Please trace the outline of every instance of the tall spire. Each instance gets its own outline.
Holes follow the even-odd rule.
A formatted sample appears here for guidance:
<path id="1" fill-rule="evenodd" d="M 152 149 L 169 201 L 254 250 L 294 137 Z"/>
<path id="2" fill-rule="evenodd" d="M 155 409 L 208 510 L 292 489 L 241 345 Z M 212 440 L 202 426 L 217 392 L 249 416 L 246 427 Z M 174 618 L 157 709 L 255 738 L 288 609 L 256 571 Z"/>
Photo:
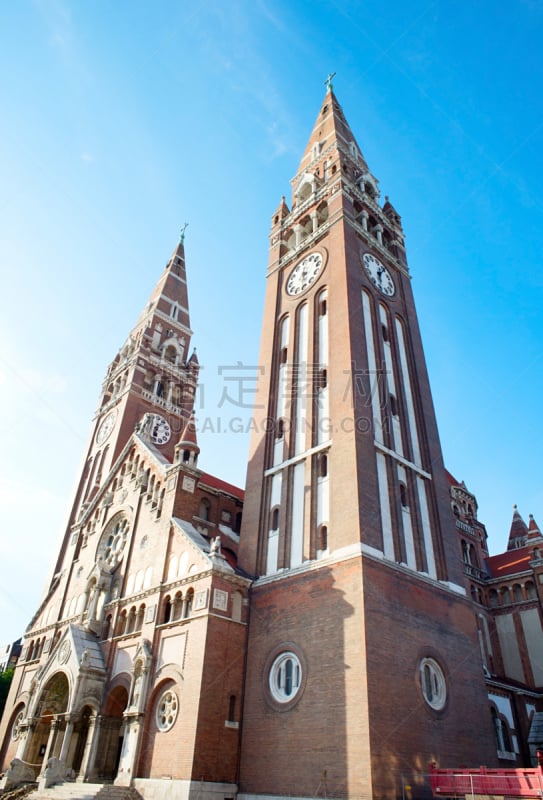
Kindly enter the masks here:
<path id="1" fill-rule="evenodd" d="M 357 161 L 360 172 L 368 170 L 368 166 L 365 160 L 330 84 L 323 101 L 298 168 L 294 183 L 302 176 L 304 172 L 317 166 L 317 161 L 337 147 L 346 156 Z"/>
<path id="2" fill-rule="evenodd" d="M 184 235 L 185 227 L 181 232 L 180 240 L 174 249 L 170 258 L 136 324 L 137 329 L 142 321 L 153 314 L 157 310 L 170 317 L 182 326 L 187 334 L 191 335 L 188 304 L 187 279 L 186 275 L 184 241 Z"/>

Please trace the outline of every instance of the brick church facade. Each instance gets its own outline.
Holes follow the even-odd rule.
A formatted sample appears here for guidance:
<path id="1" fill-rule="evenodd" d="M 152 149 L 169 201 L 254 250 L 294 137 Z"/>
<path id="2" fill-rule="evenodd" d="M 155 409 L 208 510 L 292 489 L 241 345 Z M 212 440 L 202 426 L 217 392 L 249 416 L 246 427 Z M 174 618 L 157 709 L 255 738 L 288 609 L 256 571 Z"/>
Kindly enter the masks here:
<path id="1" fill-rule="evenodd" d="M 330 86 L 294 178 L 290 207 L 283 197 L 272 219 L 257 398 L 245 491 L 201 470 L 194 407 L 199 365 L 191 340 L 184 242 L 178 244 L 137 322 L 107 370 L 72 511 L 51 582 L 27 630 L 0 729 L 0 753 L 4 787 L 38 779 L 43 786 L 67 780 L 134 786 L 145 798 L 232 800 L 280 797 L 382 798 L 426 795 L 428 761 L 443 767 L 478 764 L 510 766 L 529 764 L 538 745 L 543 695 L 543 637 L 542 632 L 543 538 L 533 518 L 526 525 L 515 508 L 508 552 L 490 558 L 474 495 L 444 467 L 410 279 L 400 216 L 378 187 Z"/>

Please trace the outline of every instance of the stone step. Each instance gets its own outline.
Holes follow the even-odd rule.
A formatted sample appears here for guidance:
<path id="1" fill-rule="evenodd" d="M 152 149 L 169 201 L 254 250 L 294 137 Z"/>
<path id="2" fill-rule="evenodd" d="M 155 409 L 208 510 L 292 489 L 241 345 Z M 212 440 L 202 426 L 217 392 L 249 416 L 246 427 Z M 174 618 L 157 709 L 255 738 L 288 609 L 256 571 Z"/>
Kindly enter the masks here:
<path id="1" fill-rule="evenodd" d="M 136 789 L 132 787 L 114 786 L 116 785 L 105 785 L 96 796 L 95 800 L 143 800 L 142 797 Z"/>
<path id="2" fill-rule="evenodd" d="M 63 782 L 65 783 L 56 784 L 46 789 L 38 789 L 31 793 L 29 800 L 94 800 L 99 793 L 105 786 L 101 783 L 89 783 Z"/>

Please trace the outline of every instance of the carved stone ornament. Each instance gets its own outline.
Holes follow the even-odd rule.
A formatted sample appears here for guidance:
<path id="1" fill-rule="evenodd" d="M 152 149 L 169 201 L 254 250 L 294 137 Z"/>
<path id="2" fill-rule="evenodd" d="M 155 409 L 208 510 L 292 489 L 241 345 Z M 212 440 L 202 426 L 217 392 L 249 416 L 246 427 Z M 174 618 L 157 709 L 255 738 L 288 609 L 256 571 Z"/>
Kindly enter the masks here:
<path id="1" fill-rule="evenodd" d="M 68 661 L 71 651 L 70 643 L 68 641 L 64 641 L 59 649 L 58 655 L 58 659 L 59 663 L 64 664 Z"/>

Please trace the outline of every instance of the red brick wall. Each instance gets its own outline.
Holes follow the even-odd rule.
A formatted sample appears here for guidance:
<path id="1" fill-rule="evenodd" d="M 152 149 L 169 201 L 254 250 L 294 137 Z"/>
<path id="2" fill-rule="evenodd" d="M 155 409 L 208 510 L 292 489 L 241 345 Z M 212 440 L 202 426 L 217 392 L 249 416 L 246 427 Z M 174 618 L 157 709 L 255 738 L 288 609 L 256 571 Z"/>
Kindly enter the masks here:
<path id="1" fill-rule="evenodd" d="M 476 620 L 469 602 L 405 573 L 366 558 L 364 562 L 364 596 L 366 620 L 366 647 L 372 759 L 375 797 L 389 797 L 401 784 L 401 777 L 414 786 L 417 782 L 415 775 L 427 772 L 428 761 L 436 761 L 440 767 L 457 767 L 475 762 L 497 767 L 494 737 L 476 634 Z M 425 656 L 434 657 L 445 670 L 449 700 L 442 712 L 433 712 L 422 698 L 419 679 L 419 660 Z"/>
<path id="2" fill-rule="evenodd" d="M 253 588 L 242 742 L 240 788 L 244 792 L 314 796 L 318 793 L 337 797 L 366 794 L 369 790 L 369 749 L 365 671 L 363 655 L 364 630 L 361 599 L 361 564 L 358 558 L 333 567 L 325 567 Z M 298 703 L 288 711 L 278 711 L 266 700 L 267 658 L 280 643 L 293 643 L 301 652 L 305 662 L 306 683 Z"/>

